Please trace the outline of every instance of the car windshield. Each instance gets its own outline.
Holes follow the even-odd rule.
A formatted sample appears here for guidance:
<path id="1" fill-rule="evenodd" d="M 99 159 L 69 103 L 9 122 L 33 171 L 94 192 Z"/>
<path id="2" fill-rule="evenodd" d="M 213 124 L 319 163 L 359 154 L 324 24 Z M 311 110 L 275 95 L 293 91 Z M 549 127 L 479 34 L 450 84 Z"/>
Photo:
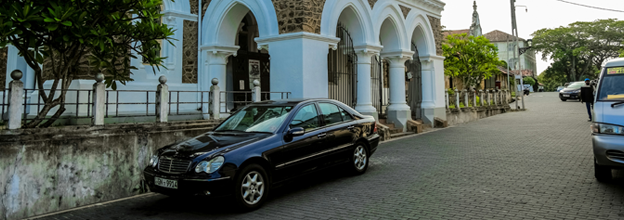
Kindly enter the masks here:
<path id="1" fill-rule="evenodd" d="M 223 123 L 214 130 L 217 131 L 229 131 L 252 132 L 263 132 L 272 133 L 276 131 L 283 122 L 292 108 L 292 106 L 250 106 L 239 111 L 232 115 Z"/>
<path id="2" fill-rule="evenodd" d="M 583 82 L 575 82 L 571 84 L 567 87 L 565 88 L 572 89 L 579 89 L 586 84 Z"/>
<path id="3" fill-rule="evenodd" d="M 601 84 L 599 88 L 600 90 L 598 93 L 598 100 L 603 101 L 624 100 L 624 67 L 611 67 L 606 69 L 606 71 L 601 80 Z"/>

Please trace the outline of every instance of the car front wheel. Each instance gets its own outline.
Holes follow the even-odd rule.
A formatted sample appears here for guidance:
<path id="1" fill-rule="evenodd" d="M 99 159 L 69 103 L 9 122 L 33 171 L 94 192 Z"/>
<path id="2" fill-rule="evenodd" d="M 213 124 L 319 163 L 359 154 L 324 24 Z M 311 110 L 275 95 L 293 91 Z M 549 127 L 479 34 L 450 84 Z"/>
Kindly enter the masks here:
<path id="1" fill-rule="evenodd" d="M 258 208 L 265 202 L 267 197 L 269 193 L 269 179 L 263 167 L 259 165 L 255 164 L 250 164 L 242 169 L 238 177 L 237 175 L 234 195 L 235 203 L 241 208 L 245 211 L 250 211 Z"/>
<path id="2" fill-rule="evenodd" d="M 564 102 L 568 99 L 561 99 L 561 101 L 565 101 Z"/>
<path id="3" fill-rule="evenodd" d="M 367 170 L 368 164 L 368 153 L 366 147 L 361 143 L 357 143 L 357 144 L 354 150 L 351 158 L 351 162 L 352 172 L 357 175 L 362 174 Z"/>
<path id="4" fill-rule="evenodd" d="M 610 168 L 603 166 L 597 164 L 595 159 L 594 164 L 595 178 L 600 182 L 606 182 L 612 179 L 612 173 Z"/>

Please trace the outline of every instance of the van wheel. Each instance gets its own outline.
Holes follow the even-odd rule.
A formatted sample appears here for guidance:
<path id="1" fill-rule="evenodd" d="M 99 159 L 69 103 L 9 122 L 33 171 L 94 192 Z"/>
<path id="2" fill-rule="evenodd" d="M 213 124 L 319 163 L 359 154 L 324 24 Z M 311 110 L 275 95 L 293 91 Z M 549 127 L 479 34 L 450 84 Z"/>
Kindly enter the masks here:
<path id="1" fill-rule="evenodd" d="M 595 178 L 600 182 L 606 182 L 611 180 L 612 178 L 612 173 L 610 168 L 596 164 L 596 160 L 594 160 L 594 164 Z"/>

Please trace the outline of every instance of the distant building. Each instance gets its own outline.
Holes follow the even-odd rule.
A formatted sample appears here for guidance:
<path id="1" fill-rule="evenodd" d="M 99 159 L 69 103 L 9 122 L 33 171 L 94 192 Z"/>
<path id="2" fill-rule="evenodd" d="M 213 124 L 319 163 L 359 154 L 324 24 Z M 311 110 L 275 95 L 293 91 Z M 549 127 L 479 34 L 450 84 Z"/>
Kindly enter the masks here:
<path id="1" fill-rule="evenodd" d="M 517 63 L 517 59 L 514 59 L 514 51 L 515 39 L 513 35 L 497 30 L 484 34 L 484 36 L 492 42 L 498 49 L 498 55 L 499 59 L 506 61 L 511 68 Z M 533 50 L 529 50 L 520 57 L 520 64 L 517 68 L 524 70 L 530 70 L 532 74 L 529 76 L 535 76 L 537 72 L 536 63 L 536 55 Z M 528 45 L 525 39 L 518 38 L 519 47 L 525 47 Z M 516 50 L 516 56 L 518 53 Z"/>

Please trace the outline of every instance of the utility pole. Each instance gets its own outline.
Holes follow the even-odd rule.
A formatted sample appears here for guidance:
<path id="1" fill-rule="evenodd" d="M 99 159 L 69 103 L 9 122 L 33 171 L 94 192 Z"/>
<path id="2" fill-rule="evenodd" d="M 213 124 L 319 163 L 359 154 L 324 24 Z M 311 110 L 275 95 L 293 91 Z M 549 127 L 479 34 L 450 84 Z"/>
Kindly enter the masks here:
<path id="1" fill-rule="evenodd" d="M 518 36 L 518 32 L 516 22 L 515 4 L 516 0 L 510 0 L 511 7 L 512 25 L 512 36 L 513 34 L 515 38 L 514 53 L 514 58 L 515 60 L 518 64 L 519 66 L 520 59 L 516 56 L 519 45 L 518 41 L 519 37 Z M 515 68 L 517 67 L 515 63 L 514 64 L 514 68 L 519 71 L 520 75 L 519 76 L 521 88 L 523 88 L 522 72 L 519 68 Z M 517 99 L 522 92 L 521 90 L 519 91 L 516 85 L 516 98 Z M 522 101 L 522 108 L 525 109 L 524 100 L 523 98 Z M 516 99 L 516 104 L 516 109 L 518 109 L 518 102 Z M 514 76 L 514 81 L 515 79 L 515 74 Z"/>

